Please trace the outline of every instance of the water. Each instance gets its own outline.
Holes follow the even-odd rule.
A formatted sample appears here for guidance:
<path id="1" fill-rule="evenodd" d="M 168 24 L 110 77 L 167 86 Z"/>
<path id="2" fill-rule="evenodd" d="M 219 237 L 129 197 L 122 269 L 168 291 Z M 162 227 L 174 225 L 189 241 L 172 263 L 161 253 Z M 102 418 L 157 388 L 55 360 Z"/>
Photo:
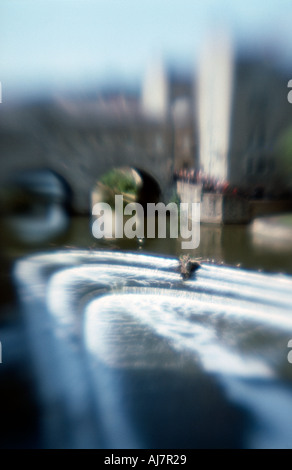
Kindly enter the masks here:
<path id="1" fill-rule="evenodd" d="M 209 225 L 201 225 L 200 232 L 200 246 L 190 253 L 194 256 L 219 264 L 223 263 L 232 266 L 240 266 L 248 269 L 275 272 L 292 273 L 292 244 L 283 244 L 267 239 L 253 236 L 248 225 L 229 225 L 225 226 Z M 164 255 L 177 256 L 185 252 L 181 247 L 181 239 L 144 239 L 144 243 L 139 243 L 136 239 L 132 240 L 123 239 L 100 241 L 95 239 L 92 234 L 90 221 L 88 217 L 74 217 L 70 220 L 62 223 L 62 227 L 69 226 L 61 235 L 57 236 L 49 232 L 46 238 L 44 224 L 40 232 L 39 242 L 37 242 L 37 231 L 33 224 L 32 243 L 25 243 L 29 237 L 29 233 L 25 233 L 26 239 L 21 242 L 15 234 L 11 233 L 3 223 L 1 224 L 0 237 L 0 243 L 3 258 L 10 259 L 30 253 L 41 251 L 48 251 L 59 248 L 67 248 L 104 249 L 153 253 Z"/>
<path id="2" fill-rule="evenodd" d="M 200 232 L 200 244 L 198 248 L 192 251 L 192 255 L 203 259 L 234 266 L 240 265 L 240 266 L 248 269 L 275 272 L 292 273 L 292 246 L 275 244 L 272 239 L 271 241 L 259 238 L 253 236 L 248 225 L 229 225 L 225 226 L 207 225 L 201 225 Z M 181 240 L 171 239 L 170 238 L 162 239 L 147 240 L 141 245 L 135 240 L 116 240 L 100 242 L 92 237 L 90 229 L 90 224 L 87 218 L 78 217 L 73 219 L 69 230 L 65 238 L 61 239 L 61 243 L 71 247 L 96 248 L 106 249 L 140 251 L 148 253 L 155 253 L 163 255 L 178 256 L 185 252 L 181 247 Z"/>
<path id="3" fill-rule="evenodd" d="M 255 237 L 251 234 L 249 225 L 229 225 L 225 226 L 201 225 L 200 234 L 200 244 L 198 248 L 192 251 L 192 255 L 203 259 L 234 266 L 239 265 L 248 269 L 292 273 L 292 246 L 278 244 L 268 239 Z M 139 251 L 164 255 L 177 256 L 185 252 L 181 247 L 181 239 L 144 239 L 144 243 L 139 243 L 136 239 L 132 240 L 123 239 L 100 241 L 95 239 L 92 235 L 90 221 L 87 217 L 73 217 L 68 225 L 68 229 L 62 235 L 43 241 L 44 228 L 41 233 L 39 243 L 21 244 L 16 236 L 12 236 L 5 226 L 1 225 L 0 238 L 3 255 L 12 258 L 29 253 L 60 248 L 107 249 L 129 251 Z M 36 236 L 35 230 L 33 236 L 34 240 Z"/>
<path id="4" fill-rule="evenodd" d="M 285 275 L 259 273 L 206 263 L 186 282 L 181 279 L 176 258 L 152 256 L 140 253 L 68 250 L 27 257 L 16 265 L 15 276 L 24 303 L 42 401 L 51 419 L 43 421 L 46 446 L 121 448 L 266 448 L 291 447 L 292 378 L 287 346 L 292 334 L 292 279 Z"/>
<path id="5" fill-rule="evenodd" d="M 73 218 L 68 231 L 49 242 L 25 245 L 1 231 L 3 253 L 2 276 L 5 281 L 9 275 L 14 287 L 10 302 L 17 294 L 18 302 L 13 308 L 25 319 L 25 335 L 29 344 L 31 362 L 22 362 L 23 370 L 33 369 L 35 401 L 40 404 L 39 447 L 102 448 L 291 448 L 292 367 L 288 360 L 288 343 L 292 336 L 292 257 L 290 248 L 253 239 L 247 226 L 201 226 L 201 244 L 192 255 L 202 258 L 202 267 L 185 282 L 180 275 L 177 256 L 182 253 L 180 240 L 146 240 L 142 243 L 126 240 L 99 242 L 92 237 L 88 218 Z M 4 365 L 10 353 L 2 331 Z M 2 305 L 8 304 L 7 289 L 2 289 Z"/>

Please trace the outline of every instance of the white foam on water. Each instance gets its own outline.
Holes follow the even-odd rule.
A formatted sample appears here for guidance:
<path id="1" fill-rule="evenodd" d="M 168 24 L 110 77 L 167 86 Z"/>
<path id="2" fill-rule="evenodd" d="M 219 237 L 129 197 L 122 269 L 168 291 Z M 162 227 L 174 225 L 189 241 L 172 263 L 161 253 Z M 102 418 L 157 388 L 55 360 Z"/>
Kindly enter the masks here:
<path id="1" fill-rule="evenodd" d="M 292 426 L 289 421 L 292 411 L 292 396 L 289 387 L 285 388 L 278 377 L 277 364 L 278 346 L 272 343 L 275 334 L 292 339 L 292 279 L 288 276 L 263 274 L 221 266 L 204 265 L 185 283 L 177 271 L 178 260 L 131 253 L 89 252 L 82 250 L 33 255 L 16 264 L 15 275 L 21 285 L 25 287 L 25 299 L 29 302 L 36 298 L 43 302 L 45 312 L 35 312 L 40 315 L 46 312 L 54 321 L 57 342 L 62 342 L 64 355 L 64 367 L 71 353 L 66 344 L 68 332 L 76 331 L 91 361 L 97 360 L 109 369 L 171 367 L 176 365 L 162 362 L 158 341 L 150 350 L 143 338 L 143 332 L 150 332 L 178 353 L 191 355 L 203 372 L 216 376 L 223 386 L 230 399 L 251 411 L 257 422 L 247 437 L 247 447 L 263 448 L 289 447 Z M 128 423 L 121 404 L 118 388 L 111 373 L 100 375 L 94 371 L 94 383 L 102 404 L 104 424 L 113 443 L 120 441 L 125 448 L 130 441 L 132 447 L 140 447 L 140 439 Z M 265 348 L 258 345 L 255 353 L 238 347 L 239 337 L 257 328 L 272 340 L 267 354 Z M 123 439 L 119 440 L 118 429 L 125 429 Z M 219 335 L 221 327 L 226 335 Z"/>
<path id="2" fill-rule="evenodd" d="M 223 344 L 216 335 L 216 331 L 212 325 L 204 325 L 194 322 L 190 322 L 190 312 L 185 316 L 177 315 L 177 309 L 191 311 L 196 315 L 196 302 L 185 297 L 177 297 L 170 295 L 132 294 L 116 294 L 103 297 L 91 302 L 86 309 L 84 322 L 85 342 L 92 354 L 96 355 L 107 364 L 107 355 L 112 356 L 115 345 L 115 334 L 111 337 L 111 326 L 113 319 L 112 311 L 117 318 L 127 314 L 137 321 L 152 329 L 154 333 L 164 338 L 175 348 L 181 351 L 191 351 L 200 362 L 203 369 L 207 371 L 243 377 L 273 377 L 273 371 L 263 362 L 240 355 Z M 131 361 L 136 364 L 135 352 L 132 348 L 127 350 L 131 356 L 125 359 L 128 367 Z M 123 327 L 121 326 L 119 334 L 123 335 Z"/>

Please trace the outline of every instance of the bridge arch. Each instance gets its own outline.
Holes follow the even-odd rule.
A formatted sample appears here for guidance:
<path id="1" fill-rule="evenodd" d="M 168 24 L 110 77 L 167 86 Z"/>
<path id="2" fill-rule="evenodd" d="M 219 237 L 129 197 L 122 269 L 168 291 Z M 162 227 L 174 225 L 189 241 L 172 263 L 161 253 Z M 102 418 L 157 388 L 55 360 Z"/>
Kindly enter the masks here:
<path id="1" fill-rule="evenodd" d="M 8 135 L 3 131 L 3 158 L 1 168 L 0 183 L 15 173 L 32 170 L 36 167 L 50 170 L 61 176 L 71 189 L 71 205 L 74 212 L 81 215 L 88 215 L 90 211 L 90 189 L 108 170 L 125 166 L 137 169 L 150 181 L 147 175 L 155 180 L 161 189 L 161 199 L 162 201 L 172 179 L 173 161 L 169 137 L 165 139 L 165 145 L 162 151 L 155 148 L 156 131 L 139 126 L 134 132 L 136 140 L 129 137 L 129 125 L 124 123 L 125 136 L 115 128 L 98 125 L 77 125 L 66 120 L 60 122 L 54 118 L 53 124 L 39 123 L 38 133 L 32 133 L 28 132 L 20 134 L 16 132 Z"/>
<path id="2" fill-rule="evenodd" d="M 114 196 L 120 194 L 124 196 L 124 202 L 137 202 L 145 208 L 147 203 L 152 202 L 156 203 L 161 199 L 162 191 L 156 179 L 146 171 L 136 167 L 123 166 L 113 168 L 100 177 L 95 183 L 91 191 L 91 208 L 97 202 L 109 202 L 110 204 L 114 204 Z"/>
<path id="3" fill-rule="evenodd" d="M 9 174 L 3 186 L 2 205 L 3 207 L 3 196 L 8 205 L 6 212 L 10 210 L 18 211 L 17 203 L 25 205 L 26 204 L 41 203 L 45 204 L 56 203 L 61 205 L 68 213 L 72 212 L 72 199 L 73 191 L 70 185 L 64 176 L 55 170 L 45 166 L 31 166 L 23 168 L 19 167 Z M 21 196 L 25 197 L 23 201 L 19 200 Z M 26 208 L 29 212 L 29 207 Z"/>
<path id="4" fill-rule="evenodd" d="M 15 170 L 7 179 L 5 186 L 2 186 L 2 190 L 0 196 L 1 212 L 4 216 L 4 224 L 6 233 L 16 241 L 26 245 L 36 245 L 56 239 L 64 233 L 69 226 L 70 216 L 72 212 L 72 190 L 69 184 L 64 177 L 53 170 L 43 167 L 33 167 Z"/>

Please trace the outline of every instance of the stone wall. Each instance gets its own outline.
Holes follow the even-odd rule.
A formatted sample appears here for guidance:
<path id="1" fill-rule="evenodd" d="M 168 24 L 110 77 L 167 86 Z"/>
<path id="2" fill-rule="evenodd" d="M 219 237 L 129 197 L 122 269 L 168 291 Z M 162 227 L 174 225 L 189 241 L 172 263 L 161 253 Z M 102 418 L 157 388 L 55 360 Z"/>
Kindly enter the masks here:
<path id="1" fill-rule="evenodd" d="M 162 195 L 166 192 L 172 180 L 173 164 L 171 129 L 168 123 L 160 123 L 137 120 L 127 121 L 113 121 L 105 122 L 101 119 L 84 120 L 82 116 L 75 120 L 57 107 L 50 106 L 46 107 L 10 110 L 5 109 L 0 117 L 0 151 L 1 155 L 0 176 L 0 186 L 20 172 L 35 170 L 51 170 L 64 179 L 72 190 L 72 207 L 75 212 L 81 214 L 87 214 L 91 212 L 90 199 L 91 192 L 98 180 L 111 169 L 128 166 L 144 172 L 154 179 L 160 188 Z"/>
<path id="2" fill-rule="evenodd" d="M 177 182 L 177 192 L 180 198 L 181 202 L 188 203 L 199 202 L 201 203 L 200 210 L 202 223 L 223 224 L 223 223 L 230 224 L 235 224 L 248 223 L 250 220 L 250 207 L 248 201 L 239 197 L 214 193 L 202 193 L 201 186 L 184 182 Z"/>

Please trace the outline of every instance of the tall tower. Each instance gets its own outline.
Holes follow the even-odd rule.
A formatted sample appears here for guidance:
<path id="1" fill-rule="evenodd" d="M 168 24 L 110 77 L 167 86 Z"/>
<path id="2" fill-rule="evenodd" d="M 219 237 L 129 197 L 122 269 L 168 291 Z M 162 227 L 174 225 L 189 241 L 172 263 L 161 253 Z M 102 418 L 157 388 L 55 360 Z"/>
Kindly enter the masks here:
<path id="1" fill-rule="evenodd" d="M 199 136 L 199 165 L 203 172 L 212 177 L 222 180 L 228 180 L 229 168 L 228 157 L 230 134 L 232 96 L 233 78 L 233 55 L 231 42 L 227 34 L 222 34 L 210 37 L 205 43 L 200 55 L 198 67 L 198 75 L 196 83 L 197 111 L 198 132 Z"/>
<path id="2" fill-rule="evenodd" d="M 148 117 L 156 119 L 161 121 L 166 119 L 168 113 L 169 101 L 168 81 L 165 69 L 162 60 L 156 60 L 155 62 L 150 64 L 146 72 L 142 92 L 142 109 L 144 114 Z"/>

